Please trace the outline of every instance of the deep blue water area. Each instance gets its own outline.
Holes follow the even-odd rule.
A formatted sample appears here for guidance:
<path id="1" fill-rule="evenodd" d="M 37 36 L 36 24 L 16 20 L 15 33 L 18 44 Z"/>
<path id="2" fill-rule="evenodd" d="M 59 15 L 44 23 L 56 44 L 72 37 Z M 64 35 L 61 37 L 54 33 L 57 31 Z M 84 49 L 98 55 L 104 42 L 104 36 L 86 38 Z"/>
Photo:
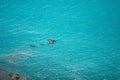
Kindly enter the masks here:
<path id="1" fill-rule="evenodd" d="M 6 73 L 10 71 L 16 72 L 22 75 L 27 77 L 31 80 L 120 80 L 120 22 L 120 0 L 0 0 L 0 79 L 8 80 L 2 77 L 4 71 L 3 68 L 4 68 Z M 51 38 L 57 41 L 53 44 L 48 44 L 47 39 Z M 30 47 L 31 43 L 35 45 L 35 47 Z"/>

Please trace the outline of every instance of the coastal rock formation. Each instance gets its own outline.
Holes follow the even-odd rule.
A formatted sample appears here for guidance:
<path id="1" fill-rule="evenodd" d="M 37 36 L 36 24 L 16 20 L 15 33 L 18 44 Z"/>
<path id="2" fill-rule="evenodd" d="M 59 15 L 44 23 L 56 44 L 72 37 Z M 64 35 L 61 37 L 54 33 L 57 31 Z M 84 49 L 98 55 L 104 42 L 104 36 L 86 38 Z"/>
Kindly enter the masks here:
<path id="1" fill-rule="evenodd" d="M 20 74 L 13 72 L 9 72 L 8 75 L 10 79 L 15 80 L 29 80 L 25 77 L 20 75 Z"/>

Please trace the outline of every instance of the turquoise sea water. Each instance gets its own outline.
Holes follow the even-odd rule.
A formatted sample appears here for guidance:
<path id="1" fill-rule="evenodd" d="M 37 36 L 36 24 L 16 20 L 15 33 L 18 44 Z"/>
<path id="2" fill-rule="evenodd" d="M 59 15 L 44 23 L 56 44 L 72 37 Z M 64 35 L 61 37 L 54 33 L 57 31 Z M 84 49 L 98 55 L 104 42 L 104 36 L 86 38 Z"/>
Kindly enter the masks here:
<path id="1" fill-rule="evenodd" d="M 0 66 L 8 71 L 12 71 L 17 72 L 27 77 L 32 80 L 120 80 L 120 22 L 120 0 L 0 0 Z M 46 40 L 49 38 L 52 38 L 57 40 L 55 44 L 48 44 Z M 15 55 L 13 59 L 8 58 L 9 54 Z M 35 48 L 28 46 L 31 44 L 35 44 L 37 46 Z M 2 69 L 0 69 L 0 74 L 3 75 Z M 7 79 L 3 79 L 0 75 L 0 80 L 1 79 L 5 80 Z"/>

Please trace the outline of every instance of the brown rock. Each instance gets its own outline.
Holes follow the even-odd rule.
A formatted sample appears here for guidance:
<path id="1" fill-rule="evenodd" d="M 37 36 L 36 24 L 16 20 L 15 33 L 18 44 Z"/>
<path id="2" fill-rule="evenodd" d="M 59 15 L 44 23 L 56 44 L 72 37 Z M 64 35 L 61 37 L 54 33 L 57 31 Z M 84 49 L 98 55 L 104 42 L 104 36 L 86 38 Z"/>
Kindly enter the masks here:
<path id="1" fill-rule="evenodd" d="M 53 44 L 57 41 L 54 39 L 47 39 L 47 40 L 49 44 Z"/>

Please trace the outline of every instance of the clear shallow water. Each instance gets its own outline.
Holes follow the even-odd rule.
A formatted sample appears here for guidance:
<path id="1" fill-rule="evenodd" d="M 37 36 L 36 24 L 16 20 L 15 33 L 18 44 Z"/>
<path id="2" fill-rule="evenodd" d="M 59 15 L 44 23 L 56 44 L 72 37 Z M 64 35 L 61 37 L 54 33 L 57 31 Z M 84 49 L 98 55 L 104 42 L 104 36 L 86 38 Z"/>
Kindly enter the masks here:
<path id="1" fill-rule="evenodd" d="M 32 80 L 120 80 L 119 76 L 120 72 L 120 33 L 120 22 L 119 24 L 120 18 L 120 1 L 116 0 L 112 1 L 113 0 L 51 0 L 53 1 L 47 0 L 0 0 L 0 65 L 4 68 L 9 70 L 7 71 L 12 71 L 17 72 L 23 75 L 28 77 Z M 53 38 L 57 40 L 56 44 L 51 45 L 47 44 L 46 39 Z M 11 59 L 7 57 L 10 54 L 15 54 L 15 58 Z M 34 48 L 32 48 L 28 45 L 34 44 L 37 46 Z"/>

